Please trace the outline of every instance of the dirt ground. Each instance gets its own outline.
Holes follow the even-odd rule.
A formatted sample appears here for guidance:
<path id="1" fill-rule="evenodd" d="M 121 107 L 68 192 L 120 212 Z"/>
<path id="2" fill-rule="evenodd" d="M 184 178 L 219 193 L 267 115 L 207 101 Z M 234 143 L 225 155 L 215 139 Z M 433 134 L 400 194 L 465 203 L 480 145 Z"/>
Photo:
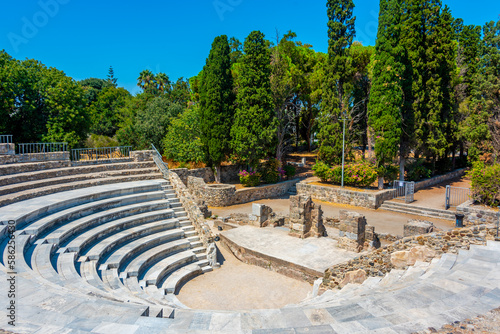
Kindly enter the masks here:
<path id="1" fill-rule="evenodd" d="M 186 283 L 179 290 L 178 298 L 182 303 L 191 308 L 211 310 L 236 310 L 280 308 L 288 304 L 297 303 L 306 298 L 308 293 L 312 292 L 312 287 L 309 283 L 290 278 L 269 270 L 256 266 L 246 264 L 236 259 L 232 253 L 226 249 L 218 241 L 217 246 L 220 252 L 218 262 L 222 264 L 220 268 L 208 273 L 196 277 Z"/>
<path id="2" fill-rule="evenodd" d="M 457 334 L 496 333 L 500 333 L 500 308 L 491 311 L 484 315 L 479 316 L 475 318 L 443 326 L 440 330 L 431 329 L 425 333 L 452 334 Z"/>

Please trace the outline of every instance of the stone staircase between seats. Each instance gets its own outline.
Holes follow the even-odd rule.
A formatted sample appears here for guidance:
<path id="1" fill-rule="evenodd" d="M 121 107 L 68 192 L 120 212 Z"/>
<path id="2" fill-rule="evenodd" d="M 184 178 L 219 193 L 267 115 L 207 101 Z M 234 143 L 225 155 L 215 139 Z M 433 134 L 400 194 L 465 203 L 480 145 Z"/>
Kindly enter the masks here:
<path id="1" fill-rule="evenodd" d="M 19 201 L 63 191 L 106 184 L 143 180 L 156 179 L 162 176 L 156 165 L 152 161 L 140 162 L 133 162 L 127 161 L 107 164 L 87 165 L 73 167 L 65 166 L 60 162 L 47 162 L 14 164 L 0 165 L 0 207 Z"/>
<path id="2" fill-rule="evenodd" d="M 455 220 L 455 212 L 439 209 L 430 208 L 426 207 L 422 207 L 410 204 L 403 203 L 396 200 L 392 200 L 390 201 L 386 201 L 381 205 L 379 209 L 408 214 L 413 215 L 442 219 L 447 220 Z"/>

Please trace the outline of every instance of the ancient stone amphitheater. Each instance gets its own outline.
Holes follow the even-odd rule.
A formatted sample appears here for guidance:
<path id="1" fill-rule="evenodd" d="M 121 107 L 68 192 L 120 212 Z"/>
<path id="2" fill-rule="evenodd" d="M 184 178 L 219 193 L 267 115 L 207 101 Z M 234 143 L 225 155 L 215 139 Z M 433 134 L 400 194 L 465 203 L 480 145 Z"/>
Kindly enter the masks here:
<path id="1" fill-rule="evenodd" d="M 383 277 L 370 277 L 361 285 L 349 284 L 341 290 L 329 290 L 320 296 L 278 309 L 219 311 L 189 309 L 177 300 L 175 292 L 184 281 L 212 270 L 207 252 L 211 239 L 191 209 L 194 205 L 174 173 L 162 174 L 152 161 L 128 162 L 72 167 L 55 162 L 0 165 L 0 232 L 2 313 L 8 313 L 0 318 L 0 328 L 17 333 L 407 333 L 425 330 L 485 313 L 500 306 L 500 244 L 493 241 L 484 246 L 474 246 L 457 254 L 446 254 L 430 263 L 419 262 L 405 270 L 394 270 Z"/>

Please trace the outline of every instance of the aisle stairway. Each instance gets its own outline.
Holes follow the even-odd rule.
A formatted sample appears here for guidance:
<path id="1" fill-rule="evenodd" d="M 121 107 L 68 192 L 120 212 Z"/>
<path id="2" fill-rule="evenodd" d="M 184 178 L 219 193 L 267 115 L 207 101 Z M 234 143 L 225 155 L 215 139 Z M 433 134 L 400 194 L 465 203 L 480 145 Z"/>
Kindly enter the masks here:
<path id="1" fill-rule="evenodd" d="M 107 164 L 101 164 L 70 167 L 68 162 L 44 162 L 0 165 L 0 207 L 19 201 L 24 200 L 57 192 L 99 185 L 140 180 L 156 179 L 161 177 L 161 173 L 152 161 L 142 162 L 136 162 L 129 161 Z"/>

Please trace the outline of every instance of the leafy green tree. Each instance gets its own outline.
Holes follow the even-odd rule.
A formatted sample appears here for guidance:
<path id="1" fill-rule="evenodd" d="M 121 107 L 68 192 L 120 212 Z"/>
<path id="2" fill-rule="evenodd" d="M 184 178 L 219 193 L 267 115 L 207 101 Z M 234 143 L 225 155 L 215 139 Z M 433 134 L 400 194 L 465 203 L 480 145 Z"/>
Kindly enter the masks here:
<path id="1" fill-rule="evenodd" d="M 321 124 L 318 136 L 321 143 L 319 148 L 318 157 L 322 160 L 328 163 L 339 163 L 342 158 L 342 127 L 340 118 L 349 116 L 349 99 L 346 94 L 346 85 L 348 85 L 352 70 L 347 60 L 347 50 L 352 43 L 355 33 L 355 18 L 353 15 L 354 4 L 352 0 L 327 0 L 328 30 L 329 43 L 328 52 L 328 59 L 325 72 L 323 95 L 321 106 L 320 120 Z"/>
<path id="2" fill-rule="evenodd" d="M 243 54 L 243 50 L 241 42 L 236 38 L 235 37 L 231 37 L 229 41 L 230 49 L 231 50 L 230 54 L 231 64 L 237 63 L 239 61 Z"/>
<path id="3" fill-rule="evenodd" d="M 191 91 L 190 87 L 189 80 L 185 80 L 182 76 L 172 85 L 172 89 L 170 95 L 170 100 L 175 103 L 179 103 L 185 107 L 187 107 L 188 102 L 190 101 Z"/>
<path id="4" fill-rule="evenodd" d="M 162 139 L 163 155 L 178 162 L 199 162 L 203 161 L 203 145 L 200 138 L 201 135 L 200 112 L 197 105 L 188 108 L 182 113 L 172 120 L 165 137 Z"/>
<path id="5" fill-rule="evenodd" d="M 236 102 L 235 118 L 231 131 L 231 146 L 236 157 L 240 161 L 254 167 L 258 164 L 259 160 L 267 156 L 274 151 L 276 132 L 276 121 L 273 114 L 274 107 L 271 94 L 270 83 L 271 70 L 270 65 L 270 56 L 264 36 L 260 31 L 252 31 L 246 39 L 244 45 L 244 55 L 239 63 L 241 71 L 237 78 L 236 86 L 238 87 Z"/>
<path id="6" fill-rule="evenodd" d="M 210 166 L 214 166 L 216 170 L 216 181 L 220 182 L 220 169 L 221 163 L 230 155 L 230 143 L 231 139 L 230 135 L 234 111 L 233 79 L 231 72 L 230 50 L 226 34 L 215 38 L 203 72 L 204 73 L 200 98 L 201 138 L 205 155 L 204 161 Z"/>
<path id="7" fill-rule="evenodd" d="M 405 52 L 400 43 L 401 26 L 400 17 L 400 5 L 398 0 L 381 0 L 378 33 L 373 61 L 372 84 L 368 108 L 369 116 L 368 122 L 375 137 L 375 153 L 377 165 L 379 169 L 379 188 L 383 188 L 384 169 L 393 162 L 399 151 L 401 141 L 402 127 L 401 111 L 403 104 L 403 89 L 402 76 L 405 70 L 403 57 Z"/>
<path id="8" fill-rule="evenodd" d="M 84 89 L 85 97 L 87 101 L 87 105 L 89 106 L 96 101 L 99 94 L 103 89 L 114 86 L 111 81 L 97 78 L 88 78 L 78 82 L 80 86 Z"/>
<path id="9" fill-rule="evenodd" d="M 137 111 L 134 131 L 137 136 L 138 144 L 137 142 L 138 147 L 144 149 L 150 147 L 152 142 L 158 149 L 161 149 L 161 142 L 165 135 L 172 119 L 183 112 L 183 106 L 177 103 L 173 103 L 166 97 L 156 97 L 155 99 L 149 100 L 144 108 Z"/>
<path id="10" fill-rule="evenodd" d="M 85 97 L 83 89 L 72 79 L 63 75 L 62 73 L 53 73 L 57 78 L 56 83 L 47 89 L 48 96 L 45 102 L 49 111 L 49 118 L 47 122 L 47 133 L 43 136 L 43 140 L 49 142 L 67 142 L 69 146 L 73 148 L 82 146 L 87 136 L 90 124 L 90 119 L 87 110 Z"/>
<path id="11" fill-rule="evenodd" d="M 123 88 L 117 88 L 110 86 L 102 90 L 97 97 L 97 100 L 91 104 L 90 109 L 92 124 L 90 131 L 95 134 L 113 137 L 118 129 L 120 120 L 120 111 L 125 105 L 127 99 L 132 98 L 129 92 Z"/>

